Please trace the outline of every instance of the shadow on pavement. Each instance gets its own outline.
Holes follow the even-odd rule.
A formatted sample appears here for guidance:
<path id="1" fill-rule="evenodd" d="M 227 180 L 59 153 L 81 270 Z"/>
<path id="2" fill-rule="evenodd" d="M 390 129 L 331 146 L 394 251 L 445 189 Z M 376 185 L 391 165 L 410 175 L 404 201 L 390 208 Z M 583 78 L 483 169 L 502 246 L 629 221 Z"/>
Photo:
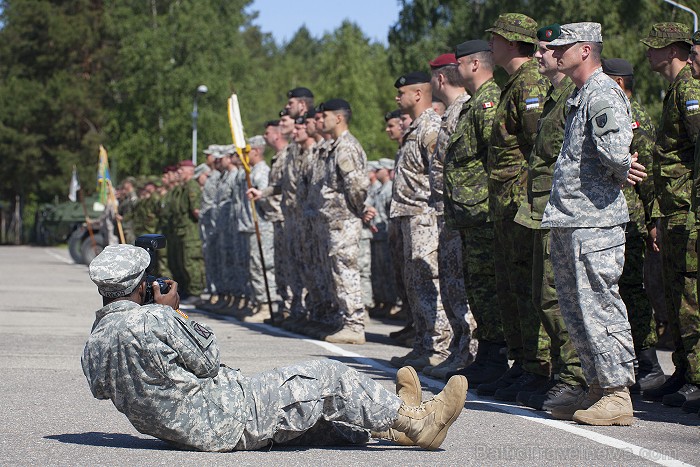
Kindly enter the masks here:
<path id="1" fill-rule="evenodd" d="M 173 450 L 175 449 L 163 441 L 153 438 L 141 438 L 128 434 L 116 433 L 88 432 L 86 433 L 70 433 L 45 436 L 44 439 L 49 439 L 56 440 L 63 443 L 94 446 L 137 449 L 160 450 Z"/>

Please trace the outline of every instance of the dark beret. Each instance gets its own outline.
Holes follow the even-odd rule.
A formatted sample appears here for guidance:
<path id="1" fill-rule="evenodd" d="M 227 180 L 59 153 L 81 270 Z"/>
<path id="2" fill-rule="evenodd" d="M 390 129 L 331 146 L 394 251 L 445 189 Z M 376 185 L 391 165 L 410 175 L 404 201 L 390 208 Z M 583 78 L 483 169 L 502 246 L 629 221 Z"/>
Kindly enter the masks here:
<path id="1" fill-rule="evenodd" d="M 177 170 L 177 166 L 173 165 L 168 165 L 163 168 L 163 173 L 176 172 Z"/>
<path id="2" fill-rule="evenodd" d="M 321 103 L 317 105 L 315 109 L 314 108 L 315 113 L 319 113 L 319 114 L 323 112 L 323 102 L 321 102 Z"/>
<path id="3" fill-rule="evenodd" d="M 320 105 L 321 111 L 330 111 L 347 110 L 351 110 L 350 104 L 346 100 L 342 99 L 336 99 L 331 99 L 325 102 Z"/>
<path id="4" fill-rule="evenodd" d="M 295 124 L 305 124 L 306 122 L 306 117 L 304 116 L 300 116 L 295 118 Z"/>
<path id="5" fill-rule="evenodd" d="M 195 166 L 191 159 L 186 159 L 179 162 L 178 163 L 178 167 L 193 167 Z"/>
<path id="6" fill-rule="evenodd" d="M 305 117 L 308 119 L 314 118 L 316 113 L 316 109 L 311 108 L 307 113 L 306 111 Z"/>
<path id="7" fill-rule="evenodd" d="M 270 120 L 266 122 L 265 121 L 264 127 L 266 128 L 270 126 L 277 127 L 275 126 L 279 126 L 280 122 L 278 119 L 276 120 Z"/>
<path id="8" fill-rule="evenodd" d="M 394 86 L 398 89 L 404 86 L 416 84 L 420 84 L 429 83 L 432 77 L 427 73 L 419 71 L 414 71 L 401 76 L 395 82 Z"/>
<path id="9" fill-rule="evenodd" d="M 634 71 L 633 67 L 631 63 L 623 59 L 619 58 L 611 58 L 602 60 L 602 68 L 604 73 L 608 75 L 619 76 L 634 76 Z"/>
<path id="10" fill-rule="evenodd" d="M 401 110 L 397 109 L 390 112 L 387 112 L 384 117 L 387 122 L 391 119 L 398 118 L 400 118 L 401 114 Z"/>
<path id="11" fill-rule="evenodd" d="M 287 108 L 283 109 L 279 112 L 279 116 L 280 118 L 284 116 L 289 115 L 289 113 L 287 109 L 285 109 Z"/>
<path id="12" fill-rule="evenodd" d="M 557 23 L 556 23 L 540 28 L 537 32 L 537 36 L 538 40 L 545 42 L 550 42 L 556 39 L 560 36 L 561 32 L 561 26 Z"/>
<path id="13" fill-rule="evenodd" d="M 490 47 L 488 42 L 483 40 L 470 40 L 460 44 L 455 47 L 455 57 L 458 58 L 465 56 L 471 55 L 479 52 L 490 51 Z"/>
<path id="14" fill-rule="evenodd" d="M 300 98 L 304 97 L 309 98 L 313 98 L 314 96 L 312 92 L 307 88 L 303 87 L 298 87 L 288 91 L 287 96 L 289 98 Z"/>

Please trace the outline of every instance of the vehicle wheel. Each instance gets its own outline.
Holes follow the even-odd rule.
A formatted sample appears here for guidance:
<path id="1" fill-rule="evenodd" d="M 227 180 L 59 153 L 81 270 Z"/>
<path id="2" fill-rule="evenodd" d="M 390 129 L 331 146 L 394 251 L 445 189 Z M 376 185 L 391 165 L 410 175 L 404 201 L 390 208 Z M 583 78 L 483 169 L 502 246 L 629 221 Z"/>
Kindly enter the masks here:
<path id="1" fill-rule="evenodd" d="M 82 260 L 83 264 L 89 265 L 92 260 L 103 250 L 104 246 L 104 241 L 102 236 L 96 233 L 94 236 L 96 244 L 96 248 L 93 248 L 92 241 L 88 234 L 83 241 L 81 245 Z"/>
<path id="2" fill-rule="evenodd" d="M 82 249 L 82 238 L 85 232 L 85 227 L 77 227 L 70 236 L 68 240 L 68 247 L 71 258 L 75 261 L 76 264 L 83 264 Z"/>

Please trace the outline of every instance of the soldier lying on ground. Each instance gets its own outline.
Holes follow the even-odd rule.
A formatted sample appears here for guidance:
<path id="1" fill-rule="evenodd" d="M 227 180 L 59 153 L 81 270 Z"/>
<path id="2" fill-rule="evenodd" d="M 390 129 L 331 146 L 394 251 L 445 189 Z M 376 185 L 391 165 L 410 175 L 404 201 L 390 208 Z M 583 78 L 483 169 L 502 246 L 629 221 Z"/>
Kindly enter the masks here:
<path id="1" fill-rule="evenodd" d="M 413 368 L 405 367 L 397 375 L 397 396 L 366 376 L 339 362 L 318 360 L 272 370 L 248 377 L 220 363 L 218 347 L 212 330 L 178 310 L 177 282 L 167 280 L 171 290 L 162 295 L 156 281 L 152 285 L 155 304 L 144 304 L 147 288 L 145 271 L 151 259 L 146 251 L 131 245 L 121 244 L 108 247 L 90 263 L 89 272 L 103 298 L 103 308 L 99 309 L 82 358 L 82 365 L 93 395 L 99 399 L 111 399 L 117 409 L 124 414 L 138 431 L 164 440 L 184 449 L 223 451 L 258 449 L 272 444 L 305 445 L 364 444 L 372 437 L 388 439 L 404 445 L 415 445 L 428 449 L 437 449 L 444 439 L 448 429 L 461 412 L 466 397 L 467 381 L 463 376 L 453 376 L 440 394 L 425 403 L 421 400 L 420 383 Z"/>

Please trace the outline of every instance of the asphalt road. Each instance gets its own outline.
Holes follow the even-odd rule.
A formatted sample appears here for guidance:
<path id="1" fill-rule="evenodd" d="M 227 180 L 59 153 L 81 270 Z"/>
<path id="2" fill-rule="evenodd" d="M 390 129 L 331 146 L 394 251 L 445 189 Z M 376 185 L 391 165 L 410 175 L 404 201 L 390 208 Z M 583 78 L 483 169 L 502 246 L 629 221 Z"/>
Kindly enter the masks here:
<path id="1" fill-rule="evenodd" d="M 110 402 L 93 400 L 80 367 L 80 356 L 97 309 L 102 304 L 84 266 L 72 264 L 66 249 L 0 246 L 0 464 L 7 465 L 238 465 L 538 465 L 679 465 L 700 463 L 700 417 L 635 398 L 636 422 L 633 427 L 583 427 L 572 423 L 555 421 L 540 412 L 476 397 L 470 392 L 463 413 L 455 423 L 441 449 L 432 453 L 411 447 L 400 447 L 376 441 L 363 448 L 322 448 L 274 449 L 263 452 L 206 453 L 171 450 L 164 442 L 138 433 Z M 213 327 L 221 347 L 222 361 L 248 374 L 308 359 L 326 358 L 339 360 L 364 371 L 391 389 L 396 371 L 387 364 L 391 356 L 407 353 L 407 349 L 395 346 L 384 336 L 401 325 L 373 322 L 368 325 L 368 343 L 362 346 L 332 345 L 285 332 L 266 325 L 248 325 L 204 313 L 199 317 Z M 442 383 L 422 377 L 425 392 L 440 390 Z M 668 352 L 661 355 L 667 374 L 672 371 Z"/>

